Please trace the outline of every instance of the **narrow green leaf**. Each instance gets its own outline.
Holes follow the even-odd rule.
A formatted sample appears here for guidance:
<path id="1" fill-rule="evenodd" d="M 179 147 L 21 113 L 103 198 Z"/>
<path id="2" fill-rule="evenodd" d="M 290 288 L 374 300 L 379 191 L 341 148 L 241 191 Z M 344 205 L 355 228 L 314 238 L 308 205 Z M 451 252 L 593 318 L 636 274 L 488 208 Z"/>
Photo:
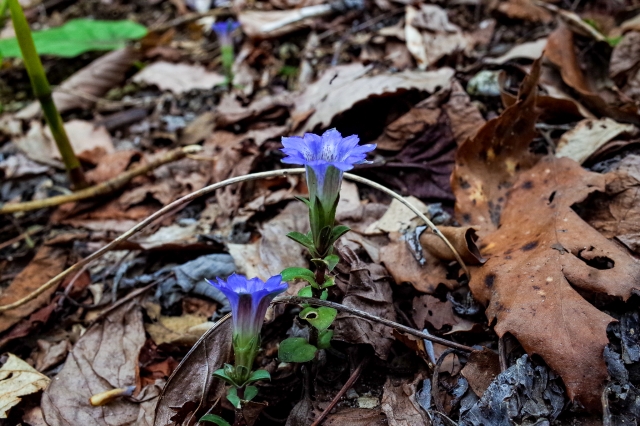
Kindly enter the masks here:
<path id="1" fill-rule="evenodd" d="M 343 225 L 339 225 L 335 227 L 334 227 L 331 233 L 330 242 L 331 245 L 335 243 L 340 237 L 349 231 L 350 231 L 350 227 Z"/>
<path id="2" fill-rule="evenodd" d="M 337 314 L 337 310 L 332 308 L 324 307 L 313 308 L 315 307 L 307 307 L 300 312 L 299 317 L 306 320 L 313 326 L 319 330 L 325 330 L 331 325 Z"/>
<path id="3" fill-rule="evenodd" d="M 312 240 L 306 236 L 306 235 L 299 232 L 294 231 L 287 234 L 286 236 L 291 239 L 302 245 L 308 249 L 312 251 L 315 247 Z"/>
<path id="4" fill-rule="evenodd" d="M 249 401 L 253 400 L 258 393 L 258 388 L 254 386 L 248 386 L 245 388 L 244 395 L 244 399 L 245 401 Z"/>
<path id="5" fill-rule="evenodd" d="M 235 386 L 237 385 L 234 380 L 229 373 L 230 372 L 228 366 L 232 368 L 233 370 L 233 366 L 226 364 L 224 369 L 220 369 L 216 370 L 213 374 L 213 376 L 219 378 L 228 383 Z"/>
<path id="6" fill-rule="evenodd" d="M 255 382 L 261 380 L 269 380 L 271 379 L 270 374 L 268 371 L 262 369 L 252 372 L 249 378 L 246 383 L 250 383 Z"/>
<path id="7" fill-rule="evenodd" d="M 299 337 L 294 337 L 283 340 L 280 344 L 278 356 L 281 362 L 296 362 L 298 363 L 311 361 L 315 356 L 316 351 L 317 353 L 317 348 L 309 344 L 306 339 Z"/>
<path id="8" fill-rule="evenodd" d="M 297 199 L 301 201 L 310 208 L 311 206 L 311 201 L 308 199 L 303 197 L 297 196 L 293 196 Z"/>
<path id="9" fill-rule="evenodd" d="M 319 332 L 318 337 L 318 348 L 321 349 L 327 349 L 331 347 L 330 342 L 333 336 L 334 332 L 333 330 L 324 330 Z"/>
<path id="10" fill-rule="evenodd" d="M 221 417 L 217 415 L 211 414 L 206 414 L 198 421 L 202 422 L 206 422 L 205 421 L 214 423 L 219 426 L 232 426 L 226 420 Z"/>
<path id="11" fill-rule="evenodd" d="M 147 28 L 135 22 L 126 20 L 114 21 L 93 20 L 81 18 L 71 20 L 59 27 L 38 31 L 32 33 L 36 49 L 40 55 L 46 54 L 64 57 L 74 57 L 86 52 L 95 50 L 106 51 L 124 48 L 128 41 L 143 38 L 147 33 Z M 0 39 L 0 53 L 6 57 L 22 57 L 21 52 L 16 38 Z"/>
<path id="12" fill-rule="evenodd" d="M 241 407 L 241 401 L 237 394 L 237 388 L 232 386 L 233 387 L 230 387 L 227 393 L 227 398 L 232 405 L 234 407 L 238 409 Z"/>

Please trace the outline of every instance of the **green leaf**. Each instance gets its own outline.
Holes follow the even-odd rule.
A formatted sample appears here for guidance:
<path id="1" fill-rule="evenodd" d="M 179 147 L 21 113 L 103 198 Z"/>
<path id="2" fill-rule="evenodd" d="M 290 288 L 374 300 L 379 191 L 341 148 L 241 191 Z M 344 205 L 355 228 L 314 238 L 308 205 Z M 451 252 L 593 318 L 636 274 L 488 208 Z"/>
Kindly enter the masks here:
<path id="1" fill-rule="evenodd" d="M 111 21 L 84 19 L 74 19 L 59 27 L 37 31 L 32 33 L 37 52 L 42 55 L 46 54 L 64 57 L 74 57 L 89 51 L 109 51 L 126 47 L 128 41 L 143 38 L 147 33 L 147 29 L 142 25 L 129 20 Z M 22 57 L 16 37 L 12 38 L 0 39 L 0 53 L 6 57 Z"/>
<path id="2" fill-rule="evenodd" d="M 270 374 L 268 371 L 260 369 L 253 372 L 251 374 L 249 378 L 246 383 L 250 383 L 255 382 L 261 380 L 269 380 L 271 379 Z"/>
<path id="3" fill-rule="evenodd" d="M 312 307 L 307 307 L 300 312 L 299 317 L 306 320 L 313 326 L 317 329 L 321 331 L 327 329 L 331 325 L 335 318 L 337 314 L 337 310 L 332 308 L 326 307 L 320 307 L 316 308 Z"/>
<path id="4" fill-rule="evenodd" d="M 237 388 L 232 386 L 233 387 L 230 387 L 227 393 L 227 398 L 234 408 L 239 409 L 241 406 L 241 401 L 237 394 Z"/>
<path id="5" fill-rule="evenodd" d="M 310 238 L 306 235 L 299 232 L 294 231 L 287 234 L 286 236 L 291 239 L 302 245 L 308 249 L 313 251 L 315 247 L 311 238 Z"/>
<path id="6" fill-rule="evenodd" d="M 287 338 L 280 343 L 278 356 L 281 362 L 295 362 L 299 363 L 311 361 L 315 356 L 317 348 L 308 343 L 306 339 L 299 337 L 294 337 L 292 338 Z"/>
<path id="7" fill-rule="evenodd" d="M 349 231 L 351 231 L 349 227 L 344 225 L 341 225 L 334 227 L 331 233 L 330 240 L 330 245 L 331 245 L 337 241 L 340 237 Z"/>
<path id="8" fill-rule="evenodd" d="M 203 422 L 205 421 L 214 423 L 219 426 L 232 426 L 226 420 L 221 417 L 217 415 L 211 414 L 206 414 L 198 421 Z"/>
<path id="9" fill-rule="evenodd" d="M 303 197 L 297 196 L 293 196 L 297 199 L 302 202 L 309 207 L 311 207 L 311 202 L 310 200 Z"/>
<path id="10" fill-rule="evenodd" d="M 296 279 L 302 279 L 310 283 L 312 286 L 317 287 L 317 284 L 315 280 L 315 276 L 313 272 L 308 269 L 299 267 L 291 267 L 287 268 L 281 272 L 282 280 L 287 282 L 292 281 Z"/>
<path id="11" fill-rule="evenodd" d="M 234 379 L 232 377 L 233 372 L 235 371 L 234 367 L 229 364 L 225 364 L 225 368 L 216 370 L 213 374 L 213 376 L 219 378 L 228 383 L 232 385 L 237 386 Z"/>
<path id="12" fill-rule="evenodd" d="M 330 276 L 327 276 L 325 281 L 321 287 L 321 288 L 325 289 L 327 288 L 335 285 L 335 278 Z"/>
<path id="13" fill-rule="evenodd" d="M 332 271 L 339 262 L 340 260 L 339 256 L 334 254 L 325 257 L 324 260 L 327 266 L 329 271 Z"/>
<path id="14" fill-rule="evenodd" d="M 311 286 L 306 286 L 299 290 L 298 295 L 300 297 L 304 297 L 309 298 L 307 297 L 312 297 L 313 295 Z"/>
<path id="15" fill-rule="evenodd" d="M 322 300 L 327 300 L 328 296 L 328 292 L 326 289 L 322 291 L 320 298 Z"/>
<path id="16" fill-rule="evenodd" d="M 318 348 L 321 349 L 327 349 L 331 347 L 330 342 L 333 336 L 334 332 L 333 330 L 324 330 L 319 332 L 318 337 Z"/>
<path id="17" fill-rule="evenodd" d="M 245 388 L 244 395 L 244 399 L 245 401 L 249 401 L 253 400 L 258 393 L 258 388 L 254 386 L 248 386 Z"/>

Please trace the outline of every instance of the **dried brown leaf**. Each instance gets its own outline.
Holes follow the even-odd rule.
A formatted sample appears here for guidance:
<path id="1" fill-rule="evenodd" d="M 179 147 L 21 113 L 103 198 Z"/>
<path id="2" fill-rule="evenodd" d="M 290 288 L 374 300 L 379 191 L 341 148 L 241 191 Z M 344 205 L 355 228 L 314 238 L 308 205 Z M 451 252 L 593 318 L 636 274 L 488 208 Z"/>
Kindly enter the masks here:
<path id="1" fill-rule="evenodd" d="M 490 322 L 496 321 L 495 331 L 501 336 L 508 332 L 515 336 L 529 354 L 537 353 L 562 377 L 570 397 L 592 410 L 601 408 L 600 397 L 607 372 L 602 354 L 607 341 L 606 328 L 612 318 L 591 305 L 576 289 L 591 294 L 605 293 L 626 300 L 637 287 L 635 278 L 640 272 L 640 263 L 588 225 L 571 209 L 572 205 L 585 199 L 591 192 L 604 189 L 604 176 L 584 171 L 575 161 L 548 156 L 539 161 L 528 149 L 534 136 L 536 84 L 539 71 L 539 62 L 535 62 L 532 73 L 523 84 L 518 102 L 505 110 L 501 116 L 488 122 L 473 140 L 468 141 L 459 148 L 453 181 L 457 198 L 456 210 L 461 221 L 482 227 L 481 251 L 489 260 L 481 267 L 472 269 L 469 285 L 475 297 L 487 306 L 486 314 Z"/>
<path id="2" fill-rule="evenodd" d="M 24 361 L 9 352 L 7 360 L 0 369 L 0 418 L 6 419 L 10 409 L 20 403 L 22 397 L 33 394 L 45 389 L 50 384 L 50 379 L 46 376 L 40 373 Z"/>
<path id="3" fill-rule="evenodd" d="M 140 57 L 139 53 L 132 48 L 125 48 L 108 53 L 97 59 L 71 76 L 55 89 L 53 93 L 54 102 L 61 113 L 77 108 L 89 108 L 93 103 L 92 98 L 99 97 L 122 82 L 131 65 Z M 17 118 L 28 120 L 36 117 L 41 112 L 39 102 L 34 102 L 16 114 Z"/>
<path id="4" fill-rule="evenodd" d="M 403 380 L 397 382 L 389 377 L 384 385 L 381 407 L 387 418 L 388 426 L 404 426 L 427 425 L 431 423 L 426 413 L 420 406 L 415 396 L 418 383 L 421 383 L 424 378 L 423 374 L 418 374 L 414 380 L 410 382 Z"/>
<path id="5" fill-rule="evenodd" d="M 221 397 L 224 390 L 224 383 L 212 376 L 213 372 L 222 367 L 231 358 L 231 321 L 228 321 L 229 317 L 225 317 L 202 336 L 185 357 L 169 379 L 158 400 L 155 410 L 154 426 L 185 425 L 191 425 L 193 421 L 198 419 L 196 412 L 209 408 L 209 404 Z"/>
<path id="6" fill-rule="evenodd" d="M 474 265 L 483 263 L 485 261 L 482 257 L 476 244 L 478 238 L 475 230 L 471 227 L 453 227 L 446 226 L 438 228 L 452 245 L 467 265 Z M 420 242 L 423 248 L 435 257 L 441 260 L 450 261 L 456 260 L 455 255 L 439 236 L 426 230 L 420 236 Z"/>
<path id="7" fill-rule="evenodd" d="M 172 63 L 164 61 L 158 61 L 147 66 L 133 77 L 133 81 L 137 83 L 145 83 L 148 85 L 154 85 L 165 91 L 170 91 L 176 94 L 182 94 L 191 90 L 199 89 L 204 90 L 209 90 L 216 86 L 225 83 L 225 78 L 223 75 L 209 71 L 204 66 L 181 63 Z"/>
<path id="8" fill-rule="evenodd" d="M 585 162 L 593 153 L 610 141 L 622 134 L 635 135 L 638 129 L 632 124 L 625 124 L 619 123 L 609 118 L 603 118 L 594 120 L 590 119 L 584 120 L 576 124 L 574 128 L 564 133 L 558 142 L 556 150 L 556 156 L 570 158 L 581 164 Z"/>
<path id="9" fill-rule="evenodd" d="M 511 18 L 525 20 L 535 22 L 549 23 L 553 20 L 553 16 L 543 7 L 536 5 L 535 0 L 507 0 L 501 2 L 498 6 L 498 10 Z"/>
<path id="10" fill-rule="evenodd" d="M 105 406 L 97 407 L 90 406 L 89 399 L 93 395 L 113 389 L 134 386 L 137 382 L 139 373 L 138 358 L 145 339 L 141 310 L 137 305 L 137 300 L 133 300 L 110 312 L 103 321 L 93 326 L 80 338 L 67 358 L 63 368 L 42 396 L 42 408 L 45 419 L 50 426 L 93 425 L 151 425 L 151 419 L 147 415 L 155 402 L 154 398 L 142 403 L 135 403 L 122 399 L 115 400 Z M 159 389 L 146 388 L 139 396 L 154 396 L 146 393 Z"/>
<path id="11" fill-rule="evenodd" d="M 496 376 L 501 373 L 499 358 L 496 353 L 487 348 L 481 350 L 472 352 L 469 356 L 468 360 L 461 373 L 467 380 L 474 393 L 480 398 Z"/>
<path id="12" fill-rule="evenodd" d="M 312 131 L 318 127 L 324 127 L 329 125 L 335 116 L 348 110 L 358 102 L 363 101 L 371 97 L 389 96 L 409 90 L 418 90 L 430 93 L 449 85 L 453 73 L 452 69 L 444 67 L 434 71 L 420 72 L 407 70 L 397 73 L 382 73 L 375 75 L 369 75 L 373 67 L 367 67 L 359 63 L 347 64 L 328 69 L 318 80 L 307 87 L 296 99 L 292 116 L 303 116 L 311 111 L 313 112 L 306 121 L 298 130 L 299 132 Z"/>
<path id="13" fill-rule="evenodd" d="M 428 322 L 435 330 L 439 330 L 446 326 L 450 326 L 458 331 L 471 329 L 473 323 L 458 316 L 454 313 L 452 304 L 448 299 L 444 302 L 430 295 L 417 296 L 413 300 L 413 318 L 416 325 L 419 329 L 424 329 Z"/>
<path id="14" fill-rule="evenodd" d="M 36 253 L 35 257 L 31 261 L 14 279 L 6 290 L 5 288 L 0 299 L 0 305 L 6 305 L 14 302 L 29 294 L 37 289 L 44 283 L 62 271 L 66 265 L 67 259 L 67 255 L 63 249 L 46 246 L 42 246 Z M 18 322 L 49 302 L 50 298 L 57 289 L 57 287 L 53 287 L 43 293 L 35 299 L 17 308 L 0 313 L 0 332 L 5 331 Z"/>

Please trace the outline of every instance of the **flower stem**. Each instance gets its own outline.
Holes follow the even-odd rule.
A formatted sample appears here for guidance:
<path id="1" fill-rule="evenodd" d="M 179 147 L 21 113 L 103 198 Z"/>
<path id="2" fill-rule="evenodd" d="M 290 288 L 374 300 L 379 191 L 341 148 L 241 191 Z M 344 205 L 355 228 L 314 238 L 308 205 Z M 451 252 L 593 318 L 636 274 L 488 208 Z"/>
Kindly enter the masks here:
<path id="1" fill-rule="evenodd" d="M 74 152 L 64 128 L 62 119 L 54 103 L 50 86 L 34 44 L 32 34 L 22 8 L 17 0 L 7 0 L 11 15 L 17 39 L 23 56 L 25 67 L 29 76 L 34 94 L 41 104 L 42 110 L 61 156 L 69 177 L 72 189 L 77 190 L 87 186 L 83 171 L 79 161 Z"/>
<path id="2" fill-rule="evenodd" d="M 4 26 L 5 22 L 5 17 L 8 5 L 8 0 L 0 0 L 0 28 L 1 30 Z"/>

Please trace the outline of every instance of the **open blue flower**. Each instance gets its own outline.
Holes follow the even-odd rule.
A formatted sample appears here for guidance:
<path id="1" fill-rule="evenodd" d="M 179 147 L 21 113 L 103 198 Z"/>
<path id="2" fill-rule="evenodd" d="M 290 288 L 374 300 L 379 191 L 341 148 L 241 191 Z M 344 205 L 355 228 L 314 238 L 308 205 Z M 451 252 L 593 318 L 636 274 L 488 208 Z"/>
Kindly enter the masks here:
<path id="1" fill-rule="evenodd" d="M 233 342 L 236 366 L 244 367 L 250 372 L 259 347 L 260 340 L 259 336 L 266 312 L 273 298 L 288 288 L 287 283 L 282 281 L 282 277 L 278 275 L 271 277 L 265 282 L 258 278 L 247 279 L 244 275 L 231 274 L 226 281 L 219 278 L 215 281 L 207 279 L 207 282 L 222 292 L 230 302 L 233 322 Z"/>
<path id="2" fill-rule="evenodd" d="M 230 46 L 233 44 L 231 34 L 241 25 L 236 21 L 228 20 L 221 22 L 217 22 L 212 25 L 212 29 L 216 34 L 218 38 L 219 42 L 221 46 Z"/>
<path id="3" fill-rule="evenodd" d="M 319 199 L 325 209 L 331 209 L 338 199 L 343 172 L 350 170 L 357 164 L 367 163 L 366 158 L 367 153 L 375 149 L 375 144 L 358 145 L 359 139 L 357 135 L 352 135 L 344 138 L 336 129 L 329 129 L 320 136 L 315 134 L 307 133 L 302 137 L 295 136 L 281 138 L 284 148 L 280 150 L 287 155 L 281 162 L 289 164 L 304 165 L 306 169 L 307 184 L 309 189 L 311 203 L 315 203 L 315 196 Z"/>

